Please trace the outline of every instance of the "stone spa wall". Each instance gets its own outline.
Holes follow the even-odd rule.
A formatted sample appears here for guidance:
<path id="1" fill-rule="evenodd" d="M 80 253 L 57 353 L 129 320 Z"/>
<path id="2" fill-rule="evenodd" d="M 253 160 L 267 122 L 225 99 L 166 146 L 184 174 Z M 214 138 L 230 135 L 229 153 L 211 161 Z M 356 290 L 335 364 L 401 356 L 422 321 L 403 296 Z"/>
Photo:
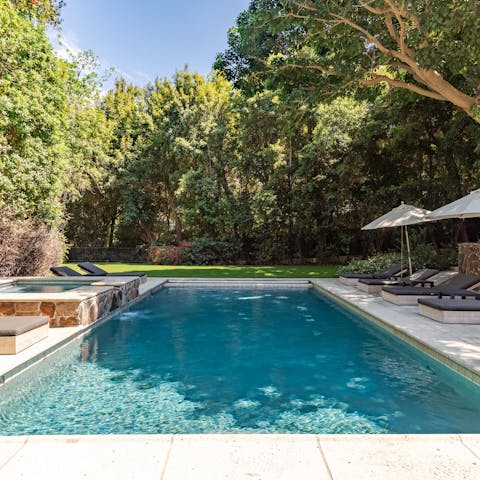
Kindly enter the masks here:
<path id="1" fill-rule="evenodd" d="M 137 297 L 140 283 L 139 278 L 124 284 L 116 286 L 92 287 L 92 295 L 83 296 L 83 298 L 69 298 L 67 294 L 65 299 L 45 299 L 41 298 L 26 301 L 8 300 L 0 301 L 0 316 L 8 315 L 29 316 L 45 315 L 50 317 L 50 327 L 66 327 L 82 325 L 86 326 L 94 322 L 120 307 L 128 303 Z"/>

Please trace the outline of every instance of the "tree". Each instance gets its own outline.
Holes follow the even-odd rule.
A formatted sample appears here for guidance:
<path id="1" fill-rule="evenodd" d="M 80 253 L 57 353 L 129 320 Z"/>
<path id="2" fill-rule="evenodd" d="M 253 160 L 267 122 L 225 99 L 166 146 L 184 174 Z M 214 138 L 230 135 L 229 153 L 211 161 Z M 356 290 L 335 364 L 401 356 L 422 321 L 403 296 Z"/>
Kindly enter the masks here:
<path id="1" fill-rule="evenodd" d="M 12 5 L 17 8 L 21 15 L 23 15 L 28 18 L 52 25 L 58 25 L 60 22 L 60 11 L 65 3 L 63 0 L 10 0 Z"/>
<path id="2" fill-rule="evenodd" d="M 68 166 L 67 149 L 64 142 L 64 133 L 67 129 L 68 107 L 67 97 L 69 73 L 55 55 L 46 35 L 43 25 L 34 23 L 20 14 L 8 0 L 0 0 L 0 206 L 7 207 L 23 217 L 36 216 L 54 224 L 62 215 L 62 197 Z"/>
<path id="3" fill-rule="evenodd" d="M 417 1 L 387 0 L 342 1 L 338 0 L 253 0 L 248 11 L 239 18 L 237 28 L 230 33 L 230 48 L 218 58 L 216 65 L 231 76 L 266 71 L 285 82 L 287 78 L 300 79 L 324 92 L 357 84 L 371 86 L 385 83 L 392 87 L 406 89 L 423 96 L 452 103 L 480 124 L 480 109 L 478 97 L 480 93 L 480 76 L 478 59 L 480 55 L 480 8 L 477 0 L 421 0 Z"/>

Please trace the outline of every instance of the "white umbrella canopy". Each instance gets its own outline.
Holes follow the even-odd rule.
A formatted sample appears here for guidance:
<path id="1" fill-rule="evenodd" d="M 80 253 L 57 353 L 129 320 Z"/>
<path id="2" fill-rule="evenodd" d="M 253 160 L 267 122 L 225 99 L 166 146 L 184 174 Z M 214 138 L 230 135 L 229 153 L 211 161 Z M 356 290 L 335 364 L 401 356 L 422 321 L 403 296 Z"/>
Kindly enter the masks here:
<path id="1" fill-rule="evenodd" d="M 478 189 L 473 191 L 469 194 L 453 202 L 439 208 L 428 214 L 428 220 L 439 220 L 451 218 L 469 218 L 480 217 L 480 189 Z"/>
<path id="2" fill-rule="evenodd" d="M 402 257 L 403 255 L 403 228 L 405 228 L 405 234 L 408 257 L 409 270 L 410 276 L 413 273 L 408 232 L 407 226 L 430 221 L 427 217 L 431 212 L 427 210 L 409 205 L 402 202 L 402 204 L 395 208 L 363 227 L 362 230 L 372 230 L 382 228 L 391 228 L 400 226 L 402 229 Z"/>
<path id="3" fill-rule="evenodd" d="M 428 210 L 427 210 L 402 203 L 401 205 L 395 208 L 362 228 L 362 230 L 371 230 L 381 228 L 388 228 L 400 226 L 407 226 L 428 221 L 427 216 L 432 213 Z"/>

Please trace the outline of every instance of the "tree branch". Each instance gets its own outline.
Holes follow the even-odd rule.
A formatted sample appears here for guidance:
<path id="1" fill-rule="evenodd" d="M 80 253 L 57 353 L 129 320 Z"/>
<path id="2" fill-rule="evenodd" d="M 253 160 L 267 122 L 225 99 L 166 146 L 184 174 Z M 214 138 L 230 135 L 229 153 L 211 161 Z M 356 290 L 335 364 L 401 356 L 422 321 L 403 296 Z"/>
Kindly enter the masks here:
<path id="1" fill-rule="evenodd" d="M 376 85 L 382 83 L 386 83 L 391 86 L 399 88 L 406 89 L 421 95 L 427 97 L 443 101 L 447 101 L 447 99 L 440 94 L 436 92 L 419 87 L 413 84 L 389 78 L 389 77 L 381 75 L 375 75 L 369 79 L 360 79 L 359 82 L 361 85 L 370 86 Z"/>

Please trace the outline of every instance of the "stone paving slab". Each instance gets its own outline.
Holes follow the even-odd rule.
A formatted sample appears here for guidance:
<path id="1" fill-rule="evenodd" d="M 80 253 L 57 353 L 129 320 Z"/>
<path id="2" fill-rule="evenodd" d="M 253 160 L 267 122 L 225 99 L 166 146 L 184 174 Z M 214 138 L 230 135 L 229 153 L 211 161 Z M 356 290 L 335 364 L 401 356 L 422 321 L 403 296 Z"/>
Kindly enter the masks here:
<path id="1" fill-rule="evenodd" d="M 471 480 L 478 480 L 480 476 L 480 457 L 462 443 L 461 435 L 364 435 L 320 436 L 320 442 L 333 479 L 378 480 L 454 480 L 458 479 Z"/>
<path id="2" fill-rule="evenodd" d="M 140 435 L 0 437 L 0 479 L 5 480 L 28 479 L 44 480 L 84 479 L 121 480 L 125 479 L 156 480 L 373 480 L 478 480 L 480 476 L 480 458 L 476 449 L 480 444 L 480 435 L 243 435 Z"/>
<path id="3" fill-rule="evenodd" d="M 418 314 L 418 306 L 398 306 L 385 301 L 380 296 L 365 293 L 355 287 L 347 286 L 336 279 L 315 279 L 312 283 L 362 311 L 378 319 L 388 326 L 438 353 L 431 355 L 455 369 L 457 364 L 469 370 L 459 372 L 473 380 L 478 381 L 480 373 L 480 325 L 452 324 L 443 324 Z"/>
<path id="4" fill-rule="evenodd" d="M 312 480 L 330 480 L 329 472 L 318 447 L 318 439 L 313 435 L 204 435 L 174 436 L 172 448 L 165 471 L 163 479 L 168 480 L 206 479 L 211 480 L 236 479 L 269 480 L 287 480 L 291 479 Z"/>
<path id="5" fill-rule="evenodd" d="M 0 467 L 0 479 L 5 480 L 30 479 L 45 480 L 123 479 L 153 479 L 157 480 L 161 478 L 163 470 L 172 441 L 170 436 L 158 436 L 154 438 L 147 436 L 136 436 L 132 438 L 124 436 L 98 436 L 78 437 L 74 436 L 64 437 L 39 437 L 28 437 L 21 448 L 5 462 Z M 0 442 L 0 450 L 3 450 L 3 438 Z"/>

